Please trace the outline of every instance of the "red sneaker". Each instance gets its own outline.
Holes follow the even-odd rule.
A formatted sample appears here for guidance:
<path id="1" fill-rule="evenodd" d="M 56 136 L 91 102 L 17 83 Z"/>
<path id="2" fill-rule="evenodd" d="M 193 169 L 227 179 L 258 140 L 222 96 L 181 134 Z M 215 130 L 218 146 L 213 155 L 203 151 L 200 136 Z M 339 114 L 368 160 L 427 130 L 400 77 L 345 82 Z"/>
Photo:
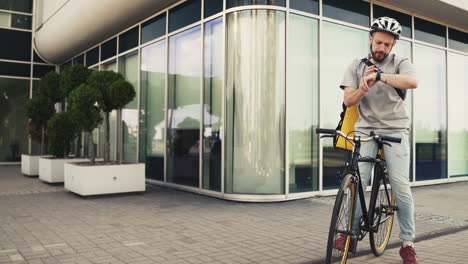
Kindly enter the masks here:
<path id="1" fill-rule="evenodd" d="M 417 260 L 416 259 L 416 253 L 414 247 L 410 246 L 405 246 L 407 247 L 401 247 L 400 251 L 399 252 L 400 255 L 403 260 L 403 264 L 418 264 Z"/>
<path id="2" fill-rule="evenodd" d="M 345 234 L 341 233 L 338 237 L 334 242 L 333 248 L 337 249 L 341 251 L 344 249 L 347 237 Z M 350 242 L 349 251 L 354 251 L 355 243 L 354 238 L 351 237 Z"/>

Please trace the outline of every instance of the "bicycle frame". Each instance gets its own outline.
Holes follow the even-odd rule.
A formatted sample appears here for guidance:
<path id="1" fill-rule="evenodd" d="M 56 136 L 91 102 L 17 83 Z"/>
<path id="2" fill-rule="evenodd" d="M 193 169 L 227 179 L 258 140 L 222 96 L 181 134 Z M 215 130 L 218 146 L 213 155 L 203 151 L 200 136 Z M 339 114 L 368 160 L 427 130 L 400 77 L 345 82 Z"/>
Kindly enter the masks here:
<path id="1" fill-rule="evenodd" d="M 377 232 L 378 228 L 378 224 L 380 223 L 381 219 L 378 220 L 376 224 L 372 226 L 373 219 L 369 219 L 369 215 L 365 199 L 364 192 L 361 182 L 361 177 L 358 164 L 361 162 L 373 162 L 375 167 L 377 164 L 382 162 L 381 157 L 381 151 L 383 148 L 383 143 L 376 141 L 378 145 L 378 150 L 375 158 L 359 158 L 360 153 L 361 143 L 359 140 L 359 136 L 356 136 L 354 142 L 354 147 L 351 159 L 351 164 L 347 164 L 350 171 L 355 177 L 355 181 L 357 185 L 358 195 L 360 202 L 362 213 L 362 217 L 365 225 L 361 226 L 361 231 L 368 232 Z M 366 234 L 357 234 L 356 233 L 358 240 L 362 240 Z M 379 181 L 378 175 L 374 174 L 374 181 Z M 384 184 L 387 198 L 389 198 L 387 187 Z"/>

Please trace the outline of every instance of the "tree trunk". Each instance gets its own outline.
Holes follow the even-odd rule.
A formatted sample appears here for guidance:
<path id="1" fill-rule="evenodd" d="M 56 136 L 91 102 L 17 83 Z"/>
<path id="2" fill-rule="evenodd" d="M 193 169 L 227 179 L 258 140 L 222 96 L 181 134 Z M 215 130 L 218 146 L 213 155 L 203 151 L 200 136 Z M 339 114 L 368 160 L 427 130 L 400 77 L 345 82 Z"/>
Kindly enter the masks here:
<path id="1" fill-rule="evenodd" d="M 118 141 L 119 151 L 119 164 L 122 164 L 123 158 L 123 141 L 124 129 L 122 121 L 122 108 L 119 109 L 119 114 L 118 116 L 119 118 L 117 127 L 120 127 L 118 135 L 119 135 Z"/>
<path id="2" fill-rule="evenodd" d="M 90 131 L 88 136 L 89 136 L 89 151 L 90 161 L 93 166 L 95 163 L 94 145 L 93 140 L 93 135 L 92 131 Z"/>
<path id="3" fill-rule="evenodd" d="M 44 155 L 44 148 L 43 150 L 44 146 L 43 147 L 44 143 L 44 125 L 41 125 L 41 136 L 40 151 L 40 155 Z"/>
<path id="4" fill-rule="evenodd" d="M 105 116 L 105 147 L 104 158 L 104 162 L 108 163 L 110 159 L 110 126 L 109 117 L 110 113 L 106 111 Z"/>

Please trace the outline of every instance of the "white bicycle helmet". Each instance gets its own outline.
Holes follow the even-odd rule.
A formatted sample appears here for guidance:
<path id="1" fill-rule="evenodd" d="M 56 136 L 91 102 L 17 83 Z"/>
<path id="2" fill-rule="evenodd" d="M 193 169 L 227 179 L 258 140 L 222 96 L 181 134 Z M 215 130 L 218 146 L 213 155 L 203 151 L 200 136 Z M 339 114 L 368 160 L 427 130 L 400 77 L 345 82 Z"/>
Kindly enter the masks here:
<path id="1" fill-rule="evenodd" d="M 396 39 L 399 39 L 401 34 L 402 30 L 400 23 L 396 20 L 392 18 L 388 17 L 381 17 L 376 19 L 375 19 L 371 26 L 370 31 L 371 34 L 378 31 L 382 31 L 387 32 L 395 36 Z"/>

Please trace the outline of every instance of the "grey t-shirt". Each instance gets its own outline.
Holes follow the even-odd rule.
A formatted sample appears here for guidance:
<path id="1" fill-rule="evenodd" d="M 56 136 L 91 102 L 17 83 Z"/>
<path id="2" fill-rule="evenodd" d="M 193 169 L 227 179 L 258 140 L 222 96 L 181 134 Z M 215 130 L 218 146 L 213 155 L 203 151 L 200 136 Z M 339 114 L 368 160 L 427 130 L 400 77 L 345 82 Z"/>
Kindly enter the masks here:
<path id="1" fill-rule="evenodd" d="M 358 104 L 359 119 L 355 125 L 355 129 L 367 133 L 371 131 L 386 134 L 394 132 L 409 132 L 409 116 L 406 109 L 404 101 L 400 97 L 394 87 L 380 81 L 371 87 L 370 91 L 364 96 Z M 385 60 L 379 63 L 374 63 L 383 73 L 392 74 L 404 74 L 416 71 L 415 70 L 409 59 L 398 56 L 394 54 L 390 54 Z M 358 89 L 360 80 L 364 74 L 368 66 L 360 59 L 356 59 L 350 64 L 345 73 L 341 83 L 340 88 L 349 87 Z"/>

